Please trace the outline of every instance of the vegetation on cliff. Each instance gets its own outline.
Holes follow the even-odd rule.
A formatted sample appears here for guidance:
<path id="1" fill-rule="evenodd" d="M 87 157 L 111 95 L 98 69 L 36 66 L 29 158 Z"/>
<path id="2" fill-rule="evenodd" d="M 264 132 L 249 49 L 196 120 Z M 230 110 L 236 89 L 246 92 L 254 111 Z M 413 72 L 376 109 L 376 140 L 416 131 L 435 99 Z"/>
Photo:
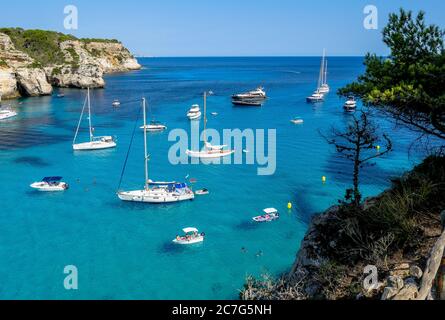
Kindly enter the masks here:
<path id="1" fill-rule="evenodd" d="M 434 25 L 427 25 L 423 11 L 414 18 L 412 13 L 401 9 L 399 14 L 391 14 L 389 21 L 383 32 L 383 39 L 392 52 L 387 59 L 369 53 L 365 59 L 366 72 L 354 82 L 339 90 L 339 95 L 356 95 L 368 106 L 408 127 L 424 136 L 435 138 L 435 148 L 430 148 L 431 155 L 411 171 L 392 181 L 392 187 L 380 195 L 362 202 L 358 188 L 358 179 L 354 178 L 354 190 L 346 193 L 346 199 L 340 200 L 338 205 L 315 217 L 303 242 L 299 254 L 291 272 L 278 280 L 266 276 L 261 279 L 249 277 L 241 294 L 242 299 L 354 299 L 361 296 L 376 297 L 383 292 L 382 285 L 375 296 L 363 291 L 364 267 L 371 265 L 377 267 L 380 279 L 393 274 L 396 266 L 406 264 L 424 267 L 435 241 L 442 233 L 441 213 L 445 208 L 445 157 L 444 153 L 445 125 L 445 69 L 444 32 Z M 327 140 L 341 153 L 346 153 L 352 159 L 360 153 L 348 145 L 340 144 L 335 137 Z M 352 129 L 346 132 L 336 131 L 334 136 L 339 137 L 353 145 L 357 140 L 357 130 Z M 412 297 L 416 295 L 415 280 L 409 279 Z M 386 287 L 383 296 L 387 298 L 393 287 Z M 404 280 L 399 278 L 398 289 L 404 286 Z M 370 150 L 375 146 L 375 139 L 371 139 Z"/>
<path id="2" fill-rule="evenodd" d="M 26 53 L 43 66 L 61 65 L 66 63 L 66 58 L 60 47 L 60 43 L 71 40 L 72 41 L 80 41 L 86 44 L 93 42 L 106 43 L 120 43 L 119 41 L 114 39 L 110 40 L 106 39 L 93 39 L 87 38 L 83 39 L 79 39 L 72 35 L 52 31 L 40 30 L 25 30 L 21 28 L 0 28 L 0 32 L 8 35 L 17 49 Z M 73 58 L 73 65 L 77 65 L 79 58 L 73 49 L 70 53 Z"/>

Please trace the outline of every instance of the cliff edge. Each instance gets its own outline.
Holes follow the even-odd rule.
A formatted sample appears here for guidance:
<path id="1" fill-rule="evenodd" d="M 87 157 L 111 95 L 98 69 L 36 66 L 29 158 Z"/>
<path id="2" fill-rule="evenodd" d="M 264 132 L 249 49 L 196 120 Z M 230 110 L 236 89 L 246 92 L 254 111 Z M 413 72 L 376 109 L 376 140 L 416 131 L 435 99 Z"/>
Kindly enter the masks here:
<path id="1" fill-rule="evenodd" d="M 78 39 L 73 36 L 50 31 L 36 30 L 25 30 L 18 28 L 2 28 L 0 32 L 0 96 L 6 99 L 24 96 L 35 96 L 48 95 L 52 93 L 53 87 L 94 88 L 100 88 L 106 86 L 103 77 L 105 73 L 124 72 L 141 69 L 141 66 L 130 52 L 118 40 L 90 39 Z"/>

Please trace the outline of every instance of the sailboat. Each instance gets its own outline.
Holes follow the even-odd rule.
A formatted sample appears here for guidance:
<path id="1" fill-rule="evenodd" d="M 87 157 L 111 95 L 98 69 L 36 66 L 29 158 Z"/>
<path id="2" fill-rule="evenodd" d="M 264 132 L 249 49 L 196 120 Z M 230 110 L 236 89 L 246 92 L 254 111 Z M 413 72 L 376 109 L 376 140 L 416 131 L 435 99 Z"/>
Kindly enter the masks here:
<path id="1" fill-rule="evenodd" d="M 171 182 L 155 182 L 149 179 L 149 173 L 148 168 L 149 156 L 147 152 L 147 134 L 146 111 L 146 102 L 144 97 L 142 102 L 143 106 L 144 128 L 144 150 L 145 172 L 145 184 L 144 189 L 132 191 L 119 191 L 117 194 L 119 198 L 124 201 L 151 203 L 169 203 L 189 200 L 193 200 L 195 196 L 192 190 L 185 183 Z"/>
<path id="2" fill-rule="evenodd" d="M 328 62 L 326 58 L 326 54 L 324 49 L 323 53 L 323 57 L 322 61 L 324 70 L 322 72 L 322 83 L 319 89 L 319 92 L 323 94 L 325 94 L 329 93 L 330 89 L 329 85 L 327 83 L 327 74 Z"/>
<path id="3" fill-rule="evenodd" d="M 321 63 L 319 77 L 316 91 L 310 96 L 306 98 L 307 102 L 312 103 L 322 102 L 324 99 L 324 94 L 328 92 L 329 92 L 329 87 L 326 82 L 327 70 L 326 72 L 327 64 L 325 64 L 325 51 L 323 51 L 323 55 Z"/>
<path id="4" fill-rule="evenodd" d="M 140 129 L 144 130 L 145 127 L 147 131 L 151 132 L 155 132 L 162 131 L 167 129 L 167 126 L 160 122 L 155 120 L 153 116 L 152 119 L 149 124 L 140 127 Z M 150 105 L 149 107 L 149 113 L 150 111 Z M 152 111 L 151 113 L 153 114 Z"/>
<path id="5" fill-rule="evenodd" d="M 73 142 L 73 150 L 78 151 L 86 151 L 99 150 L 104 149 L 113 148 L 117 145 L 112 136 L 103 136 L 95 137 L 93 133 L 94 130 L 92 126 L 91 114 L 90 91 L 88 87 L 87 91 L 87 95 L 80 117 L 75 135 Z M 86 106 L 88 107 L 88 111 L 89 129 L 90 140 L 86 142 L 80 143 L 76 143 L 76 141 Z"/>
<path id="6" fill-rule="evenodd" d="M 206 132 L 207 118 L 206 114 L 207 96 L 207 92 L 204 92 L 204 132 L 203 130 L 204 136 L 204 149 L 201 151 L 197 151 L 187 150 L 186 153 L 189 157 L 194 158 L 208 159 L 215 158 L 219 158 L 229 156 L 233 154 L 236 150 L 226 150 L 227 145 L 221 145 L 215 146 L 207 141 Z"/>

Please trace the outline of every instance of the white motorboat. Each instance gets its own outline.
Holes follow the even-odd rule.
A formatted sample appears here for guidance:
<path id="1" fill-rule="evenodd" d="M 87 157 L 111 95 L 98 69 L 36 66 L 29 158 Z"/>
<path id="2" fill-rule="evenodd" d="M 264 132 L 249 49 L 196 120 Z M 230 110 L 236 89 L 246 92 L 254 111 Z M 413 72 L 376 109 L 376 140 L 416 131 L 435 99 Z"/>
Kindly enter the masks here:
<path id="1" fill-rule="evenodd" d="M 195 104 L 194 104 L 189 111 L 188 110 L 187 117 L 191 120 L 195 120 L 200 119 L 202 114 L 199 105 Z"/>
<path id="2" fill-rule="evenodd" d="M 324 101 L 324 95 L 322 94 L 317 90 L 310 96 L 306 98 L 307 102 L 311 103 L 315 103 Z"/>
<path id="3" fill-rule="evenodd" d="M 258 222 L 271 222 L 275 220 L 279 219 L 279 214 L 277 209 L 273 208 L 268 208 L 263 210 L 264 214 L 265 215 L 258 216 L 253 218 L 253 221 Z"/>
<path id="4" fill-rule="evenodd" d="M 296 118 L 295 118 L 291 120 L 290 121 L 295 124 L 303 124 L 304 122 L 304 120 L 298 117 Z"/>
<path id="5" fill-rule="evenodd" d="M 2 109 L 4 110 L 0 110 L 0 120 L 3 120 L 11 118 L 17 116 L 17 112 L 14 111 L 9 109 Z"/>
<path id="6" fill-rule="evenodd" d="M 179 234 L 173 241 L 174 243 L 182 245 L 189 245 L 203 242 L 205 237 L 205 233 L 199 233 L 198 229 L 191 227 L 189 228 L 184 228 L 183 230 L 184 234 L 183 236 L 179 236 Z"/>
<path id="7" fill-rule="evenodd" d="M 262 105 L 267 98 L 266 92 L 265 92 L 263 87 L 258 87 L 257 89 L 244 93 L 232 95 L 232 102 L 234 105 L 243 106 L 262 106 Z"/>
<path id="8" fill-rule="evenodd" d="M 353 96 L 350 96 L 346 102 L 345 103 L 343 107 L 346 112 L 355 112 L 357 106 L 357 102 Z"/>
<path id="9" fill-rule="evenodd" d="M 53 192 L 64 191 L 68 189 L 69 187 L 67 183 L 61 181 L 63 177 L 46 177 L 39 182 L 35 182 L 30 185 L 31 188 L 41 191 L 46 192 Z"/>
<path id="10" fill-rule="evenodd" d="M 163 124 L 158 121 L 154 121 L 154 120 L 150 122 L 151 123 L 145 126 L 146 130 L 151 132 L 158 131 L 162 131 L 167 129 L 167 127 Z M 141 126 L 140 129 L 144 130 L 144 126 Z"/>
<path id="11" fill-rule="evenodd" d="M 73 150 L 78 151 L 87 151 L 107 149 L 116 147 L 116 143 L 115 139 L 111 136 L 106 136 L 94 137 L 91 116 L 90 92 L 88 87 L 86 100 L 85 101 L 81 113 L 77 128 L 73 142 Z M 76 142 L 86 105 L 88 108 L 88 112 L 89 130 L 90 140 L 86 142 L 80 143 L 76 143 Z"/>
<path id="12" fill-rule="evenodd" d="M 249 99 L 266 99 L 267 97 L 266 92 L 265 92 L 263 87 L 259 87 L 257 89 L 244 93 L 232 95 L 232 99 L 238 100 Z"/>
<path id="13" fill-rule="evenodd" d="M 124 201 L 152 203 L 169 203 L 189 200 L 193 200 L 195 195 L 191 189 L 185 183 L 173 182 L 154 182 L 148 179 L 148 168 L 149 156 L 147 152 L 147 131 L 145 97 L 143 100 L 144 134 L 144 152 L 145 174 L 145 184 L 144 189 L 132 191 L 119 191 L 117 194 L 120 199 Z"/>
<path id="14" fill-rule="evenodd" d="M 119 107 L 121 105 L 120 101 L 116 99 L 116 100 L 113 101 L 112 104 L 113 107 Z"/>
<path id="15" fill-rule="evenodd" d="M 192 158 L 211 159 L 220 158 L 232 155 L 236 150 L 226 150 L 227 145 L 213 145 L 207 141 L 206 133 L 207 121 L 206 113 L 207 99 L 207 91 L 204 94 L 204 128 L 203 132 L 204 138 L 204 146 L 203 150 L 199 151 L 186 150 L 187 155 Z"/>

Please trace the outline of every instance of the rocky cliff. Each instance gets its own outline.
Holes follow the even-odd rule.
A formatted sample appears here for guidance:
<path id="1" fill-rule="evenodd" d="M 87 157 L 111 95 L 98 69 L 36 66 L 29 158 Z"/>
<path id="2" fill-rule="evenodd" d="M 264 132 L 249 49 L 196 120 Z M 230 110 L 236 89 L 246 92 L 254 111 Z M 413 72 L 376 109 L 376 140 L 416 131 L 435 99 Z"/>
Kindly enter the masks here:
<path id="1" fill-rule="evenodd" d="M 141 69 L 141 66 L 128 50 L 119 42 L 115 40 L 89 39 L 78 39 L 72 36 L 49 31 L 14 29 L 0 29 L 0 96 L 6 99 L 22 96 L 33 96 L 48 95 L 52 93 L 53 87 L 96 88 L 105 87 L 105 82 L 103 78 L 105 73 L 122 72 Z"/>

